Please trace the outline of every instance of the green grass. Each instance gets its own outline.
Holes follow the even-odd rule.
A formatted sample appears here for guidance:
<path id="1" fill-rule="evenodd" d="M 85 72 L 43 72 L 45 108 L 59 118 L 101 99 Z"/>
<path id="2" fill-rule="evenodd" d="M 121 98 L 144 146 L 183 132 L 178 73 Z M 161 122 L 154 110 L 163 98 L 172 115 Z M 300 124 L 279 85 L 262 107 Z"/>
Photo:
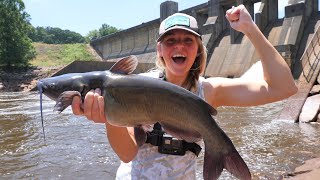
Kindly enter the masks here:
<path id="1" fill-rule="evenodd" d="M 31 61 L 30 62 L 32 66 L 40 66 L 44 67 L 59 66 L 67 65 L 75 60 L 81 60 L 85 61 L 96 60 L 96 59 L 90 52 L 86 44 L 51 44 L 37 43 L 33 43 L 34 46 L 36 50 L 37 54 L 36 58 Z"/>

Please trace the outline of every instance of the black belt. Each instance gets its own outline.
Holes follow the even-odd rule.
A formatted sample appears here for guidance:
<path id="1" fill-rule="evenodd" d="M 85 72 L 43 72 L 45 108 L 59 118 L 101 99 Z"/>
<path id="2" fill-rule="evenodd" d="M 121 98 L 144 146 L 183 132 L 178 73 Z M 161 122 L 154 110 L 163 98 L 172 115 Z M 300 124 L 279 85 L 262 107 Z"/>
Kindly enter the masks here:
<path id="1" fill-rule="evenodd" d="M 165 134 L 165 133 L 162 129 L 160 123 L 155 123 L 154 127 L 152 132 L 147 132 L 147 138 L 146 143 L 149 143 L 155 146 L 158 146 L 158 152 L 163 154 L 180 155 L 185 155 L 185 151 L 190 151 L 197 155 L 198 156 L 202 148 L 197 144 L 195 143 L 191 143 L 187 142 L 184 140 L 179 140 L 171 136 Z"/>

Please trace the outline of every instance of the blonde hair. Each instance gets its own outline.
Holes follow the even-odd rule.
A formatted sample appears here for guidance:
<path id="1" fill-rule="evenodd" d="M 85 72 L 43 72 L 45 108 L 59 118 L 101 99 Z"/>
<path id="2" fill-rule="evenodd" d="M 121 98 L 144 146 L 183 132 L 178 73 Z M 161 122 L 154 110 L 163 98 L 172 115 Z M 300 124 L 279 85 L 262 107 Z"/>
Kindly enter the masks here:
<path id="1" fill-rule="evenodd" d="M 198 51 L 197 56 L 193 64 L 185 81 L 182 86 L 192 92 L 197 92 L 198 86 L 197 88 L 198 84 L 199 77 L 203 75 L 205 70 L 207 58 L 207 50 L 205 46 L 203 45 L 202 40 L 198 37 L 197 36 L 196 41 L 198 45 Z M 164 60 L 157 52 L 156 66 L 159 70 L 163 72 L 164 76 L 165 74 L 165 69 L 166 69 Z"/>

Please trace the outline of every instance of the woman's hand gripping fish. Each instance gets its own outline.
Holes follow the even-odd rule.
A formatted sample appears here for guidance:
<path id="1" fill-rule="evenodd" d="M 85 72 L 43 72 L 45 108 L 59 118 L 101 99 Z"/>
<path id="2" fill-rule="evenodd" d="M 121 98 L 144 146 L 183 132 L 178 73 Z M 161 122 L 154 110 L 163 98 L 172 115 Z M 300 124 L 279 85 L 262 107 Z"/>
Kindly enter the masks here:
<path id="1" fill-rule="evenodd" d="M 105 101 L 105 110 L 106 118 L 110 124 L 117 126 L 134 127 L 138 127 L 144 124 L 154 124 L 158 121 L 166 131 L 178 138 L 191 142 L 202 137 L 204 141 L 205 145 L 204 165 L 203 170 L 204 179 L 218 179 L 223 169 L 224 168 L 236 177 L 240 179 L 251 179 L 251 174 L 246 164 L 237 151 L 229 138 L 217 124 L 211 115 L 216 115 L 216 110 L 199 97 L 187 90 L 171 83 L 154 78 L 131 74 L 135 69 L 138 63 L 136 56 L 129 56 L 120 60 L 111 67 L 109 71 L 101 71 L 82 73 L 72 73 L 40 80 L 37 84 L 39 91 L 57 102 L 54 108 L 56 111 L 61 112 L 71 104 L 74 96 L 79 96 L 83 99 L 88 91 L 92 89 L 100 88 Z M 146 139 L 146 132 L 136 135 L 138 144 L 143 144 Z"/>

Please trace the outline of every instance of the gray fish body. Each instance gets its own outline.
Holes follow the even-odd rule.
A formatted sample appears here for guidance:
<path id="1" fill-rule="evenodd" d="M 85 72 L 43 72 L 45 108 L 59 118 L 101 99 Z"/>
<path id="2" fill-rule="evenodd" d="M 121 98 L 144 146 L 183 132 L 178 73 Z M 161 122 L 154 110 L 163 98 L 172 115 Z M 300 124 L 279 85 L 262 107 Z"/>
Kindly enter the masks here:
<path id="1" fill-rule="evenodd" d="M 210 114 L 215 114 L 216 112 L 213 108 L 200 98 L 192 93 L 180 87 L 164 81 L 138 75 L 127 75 L 125 76 L 108 77 L 108 81 L 104 86 L 103 95 L 105 99 L 105 109 L 108 121 L 112 124 L 120 126 L 138 126 L 142 124 L 153 124 L 159 121 L 165 129 L 168 130 L 172 129 L 172 133 L 176 130 L 184 131 L 185 135 L 189 134 L 193 137 L 180 137 L 180 138 L 191 141 L 196 141 L 188 139 L 194 137 L 199 137 L 198 132 L 206 126 L 206 123 L 212 123 L 212 118 Z M 185 136 L 183 134 L 179 133 L 181 136 Z M 123 109 L 120 112 L 119 109 Z"/>
<path id="2" fill-rule="evenodd" d="M 199 97 L 183 88 L 167 82 L 158 79 L 137 75 L 123 75 L 128 73 L 115 74 L 115 69 L 119 70 L 126 69 L 121 66 L 117 65 L 118 68 L 113 68 L 109 71 L 72 74 L 41 80 L 38 84 L 39 90 L 52 99 L 56 99 L 57 103 L 55 108 L 60 112 L 70 105 L 74 96 L 79 96 L 84 97 L 87 92 L 92 89 L 101 88 L 105 101 L 105 112 L 109 123 L 117 126 L 134 127 L 138 127 L 145 124 L 152 124 L 159 122 L 167 132 L 176 137 L 191 142 L 197 141 L 202 137 L 205 144 L 204 171 L 204 179 L 217 179 L 224 168 L 240 179 L 251 179 L 250 171 L 230 140 L 220 127 L 216 123 L 212 116 L 216 114 L 216 110 Z M 145 142 L 144 137 L 137 137 L 137 141 Z"/>

